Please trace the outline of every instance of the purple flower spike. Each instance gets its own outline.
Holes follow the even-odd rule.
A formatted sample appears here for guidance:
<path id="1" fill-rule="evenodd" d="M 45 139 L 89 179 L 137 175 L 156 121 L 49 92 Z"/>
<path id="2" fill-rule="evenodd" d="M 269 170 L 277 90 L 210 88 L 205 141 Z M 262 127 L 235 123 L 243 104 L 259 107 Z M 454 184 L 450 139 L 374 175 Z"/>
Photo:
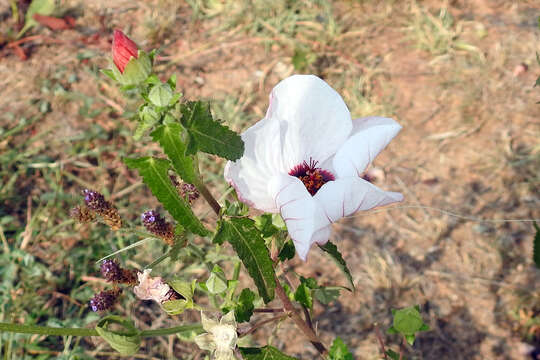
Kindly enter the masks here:
<path id="1" fill-rule="evenodd" d="M 112 308 L 121 292 L 120 288 L 113 290 L 108 290 L 102 291 L 94 295 L 94 296 L 89 302 L 91 309 L 95 312 L 100 311 L 104 311 Z"/>

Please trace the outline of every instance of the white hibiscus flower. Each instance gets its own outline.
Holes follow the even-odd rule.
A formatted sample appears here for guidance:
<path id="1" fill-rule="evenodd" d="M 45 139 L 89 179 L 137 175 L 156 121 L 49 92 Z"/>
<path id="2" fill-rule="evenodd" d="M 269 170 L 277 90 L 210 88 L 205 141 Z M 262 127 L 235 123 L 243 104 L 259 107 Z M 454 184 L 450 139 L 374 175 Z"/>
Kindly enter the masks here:
<path id="1" fill-rule="evenodd" d="M 270 104 L 265 118 L 249 128 L 241 135 L 246 145 L 243 157 L 234 162 L 228 162 L 225 171 L 225 178 L 236 190 L 240 199 L 252 207 L 267 212 L 280 213 L 286 224 L 299 256 L 305 261 L 310 247 L 315 243 L 324 244 L 328 241 L 332 223 L 359 210 L 365 210 L 403 200 L 403 196 L 398 193 L 384 191 L 361 178 L 369 164 L 400 130 L 401 126 L 391 118 L 369 117 L 352 120 L 349 110 L 340 95 L 320 78 L 312 75 L 294 75 L 280 82 L 270 93 Z"/>

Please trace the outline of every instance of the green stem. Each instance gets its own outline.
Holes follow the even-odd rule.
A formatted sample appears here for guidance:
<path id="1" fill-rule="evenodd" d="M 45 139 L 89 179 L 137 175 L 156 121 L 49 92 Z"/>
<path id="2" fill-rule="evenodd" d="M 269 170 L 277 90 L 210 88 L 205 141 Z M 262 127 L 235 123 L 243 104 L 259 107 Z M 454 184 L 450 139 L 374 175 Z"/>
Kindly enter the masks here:
<path id="1" fill-rule="evenodd" d="M 48 327 L 36 325 L 30 325 L 7 323 L 0 323 L 0 332 L 7 332 L 27 334 L 36 334 L 54 336 L 100 336 L 95 329 L 75 328 L 64 328 Z M 186 331 L 203 331 L 201 324 L 189 324 L 168 328 L 149 330 L 144 330 L 140 332 L 141 337 L 150 337 L 168 335 Z"/>

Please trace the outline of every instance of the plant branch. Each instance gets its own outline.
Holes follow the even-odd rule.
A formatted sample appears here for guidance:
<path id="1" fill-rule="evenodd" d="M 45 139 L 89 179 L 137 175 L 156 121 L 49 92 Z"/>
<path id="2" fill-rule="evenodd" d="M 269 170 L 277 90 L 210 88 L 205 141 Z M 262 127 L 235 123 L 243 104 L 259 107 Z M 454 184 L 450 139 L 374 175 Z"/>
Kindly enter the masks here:
<path id="1" fill-rule="evenodd" d="M 221 207 L 217 201 L 213 196 L 208 189 L 203 183 L 203 182 L 199 180 L 198 183 L 194 184 L 195 186 L 211 207 L 216 214 L 217 215 L 221 214 L 220 213 Z"/>
<path id="2" fill-rule="evenodd" d="M 388 360 L 388 356 L 387 356 L 385 347 L 383 339 L 381 334 L 379 328 L 378 324 L 375 324 L 375 329 L 376 335 L 378 339 L 381 349 L 382 352 L 385 360 Z"/>
<path id="3" fill-rule="evenodd" d="M 254 332 L 259 328 L 264 325 L 275 321 L 281 320 L 287 317 L 287 315 L 281 314 L 268 319 L 266 319 L 255 324 L 249 329 L 247 331 L 243 332 L 238 336 L 242 337 L 245 336 Z"/>
<path id="4" fill-rule="evenodd" d="M 280 283 L 278 278 L 275 275 L 276 286 L 275 290 L 277 295 L 283 303 L 284 309 L 288 312 L 288 316 L 292 319 L 297 326 L 304 334 L 320 354 L 325 357 L 328 353 L 327 349 L 315 333 L 313 329 L 303 320 L 297 312 L 294 306 L 291 302 Z"/>
<path id="5" fill-rule="evenodd" d="M 269 313 L 284 312 L 284 309 L 280 308 L 257 308 L 252 311 L 255 313 Z"/>
<path id="6" fill-rule="evenodd" d="M 27 334 L 36 334 L 54 336 L 100 336 L 95 329 L 77 328 L 66 328 L 48 327 L 36 325 L 29 325 L 9 323 L 2 323 L 0 325 L 0 332 L 9 332 Z M 202 326 L 199 324 L 189 324 L 187 325 L 182 325 L 175 327 L 151 330 L 144 330 L 140 332 L 141 337 L 149 337 L 169 335 L 185 331 L 202 331 Z"/>

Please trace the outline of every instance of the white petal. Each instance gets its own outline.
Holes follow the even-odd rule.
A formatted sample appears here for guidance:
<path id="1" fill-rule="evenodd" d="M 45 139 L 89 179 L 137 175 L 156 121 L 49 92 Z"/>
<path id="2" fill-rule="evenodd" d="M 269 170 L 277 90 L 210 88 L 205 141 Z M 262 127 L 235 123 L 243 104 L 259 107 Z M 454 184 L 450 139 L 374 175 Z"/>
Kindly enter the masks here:
<path id="1" fill-rule="evenodd" d="M 271 151 L 281 151 L 281 156 L 288 171 L 304 161 L 312 159 L 321 163 L 333 155 L 348 137 L 352 128 L 352 122 L 349 110 L 340 95 L 324 81 L 313 75 L 294 75 L 282 81 L 274 87 L 270 96 L 270 105 L 267 112 L 266 118 L 273 122 L 279 123 L 280 141 L 281 147 Z"/>
<path id="2" fill-rule="evenodd" d="M 318 230 L 327 227 L 330 223 L 323 212 L 321 207 L 308 192 L 304 185 L 298 178 L 287 175 L 278 175 L 270 179 L 268 187 L 270 193 L 274 194 L 276 206 L 279 210 L 283 219 L 287 226 L 288 231 L 295 245 L 296 250 L 300 258 L 305 261 L 309 250 L 313 242 L 312 237 Z"/>
<path id="3" fill-rule="evenodd" d="M 203 350 L 207 350 L 211 351 L 215 350 L 216 346 L 213 341 L 213 336 L 207 333 L 202 334 L 198 335 L 194 338 L 195 343 L 197 344 L 199 348 Z"/>
<path id="4" fill-rule="evenodd" d="M 402 201 L 403 197 L 400 193 L 383 191 L 374 185 L 358 177 L 352 177 L 340 178 L 324 184 L 314 197 L 323 208 L 326 215 L 332 222 L 361 210 L 367 210 L 379 206 L 387 205 L 395 202 Z"/>
<path id="5" fill-rule="evenodd" d="M 339 148 L 333 160 L 333 166 L 338 177 L 356 176 L 360 177 L 366 168 L 397 134 L 401 130 L 401 126 L 391 118 L 375 117 L 368 117 L 354 120 L 352 133 L 345 143 Z"/>
<path id="6" fill-rule="evenodd" d="M 331 234 L 331 227 L 330 225 L 320 229 L 314 233 L 311 240 L 313 245 L 313 243 L 316 243 L 322 245 L 326 244 Z"/>
<path id="7" fill-rule="evenodd" d="M 230 311 L 222 317 L 220 321 L 220 325 L 229 325 L 235 328 L 236 328 L 235 314 L 234 311 Z"/>
<path id="8" fill-rule="evenodd" d="M 201 311 L 201 323 L 204 330 L 210 333 L 211 332 L 213 331 L 215 327 L 219 325 L 219 323 L 215 320 L 208 317 Z"/>
<path id="9" fill-rule="evenodd" d="M 277 173 L 281 172 L 285 173 L 289 170 L 284 167 L 280 151 L 276 150 L 280 148 L 279 126 L 279 122 L 272 122 L 267 119 L 263 119 L 246 130 L 242 135 L 245 146 L 245 150 L 242 158 L 234 162 L 229 161 L 226 165 L 224 175 L 226 179 L 236 190 L 240 200 L 253 207 L 260 210 L 270 212 L 278 212 L 274 207 L 274 201 L 271 195 L 267 191 L 267 180 Z"/>

